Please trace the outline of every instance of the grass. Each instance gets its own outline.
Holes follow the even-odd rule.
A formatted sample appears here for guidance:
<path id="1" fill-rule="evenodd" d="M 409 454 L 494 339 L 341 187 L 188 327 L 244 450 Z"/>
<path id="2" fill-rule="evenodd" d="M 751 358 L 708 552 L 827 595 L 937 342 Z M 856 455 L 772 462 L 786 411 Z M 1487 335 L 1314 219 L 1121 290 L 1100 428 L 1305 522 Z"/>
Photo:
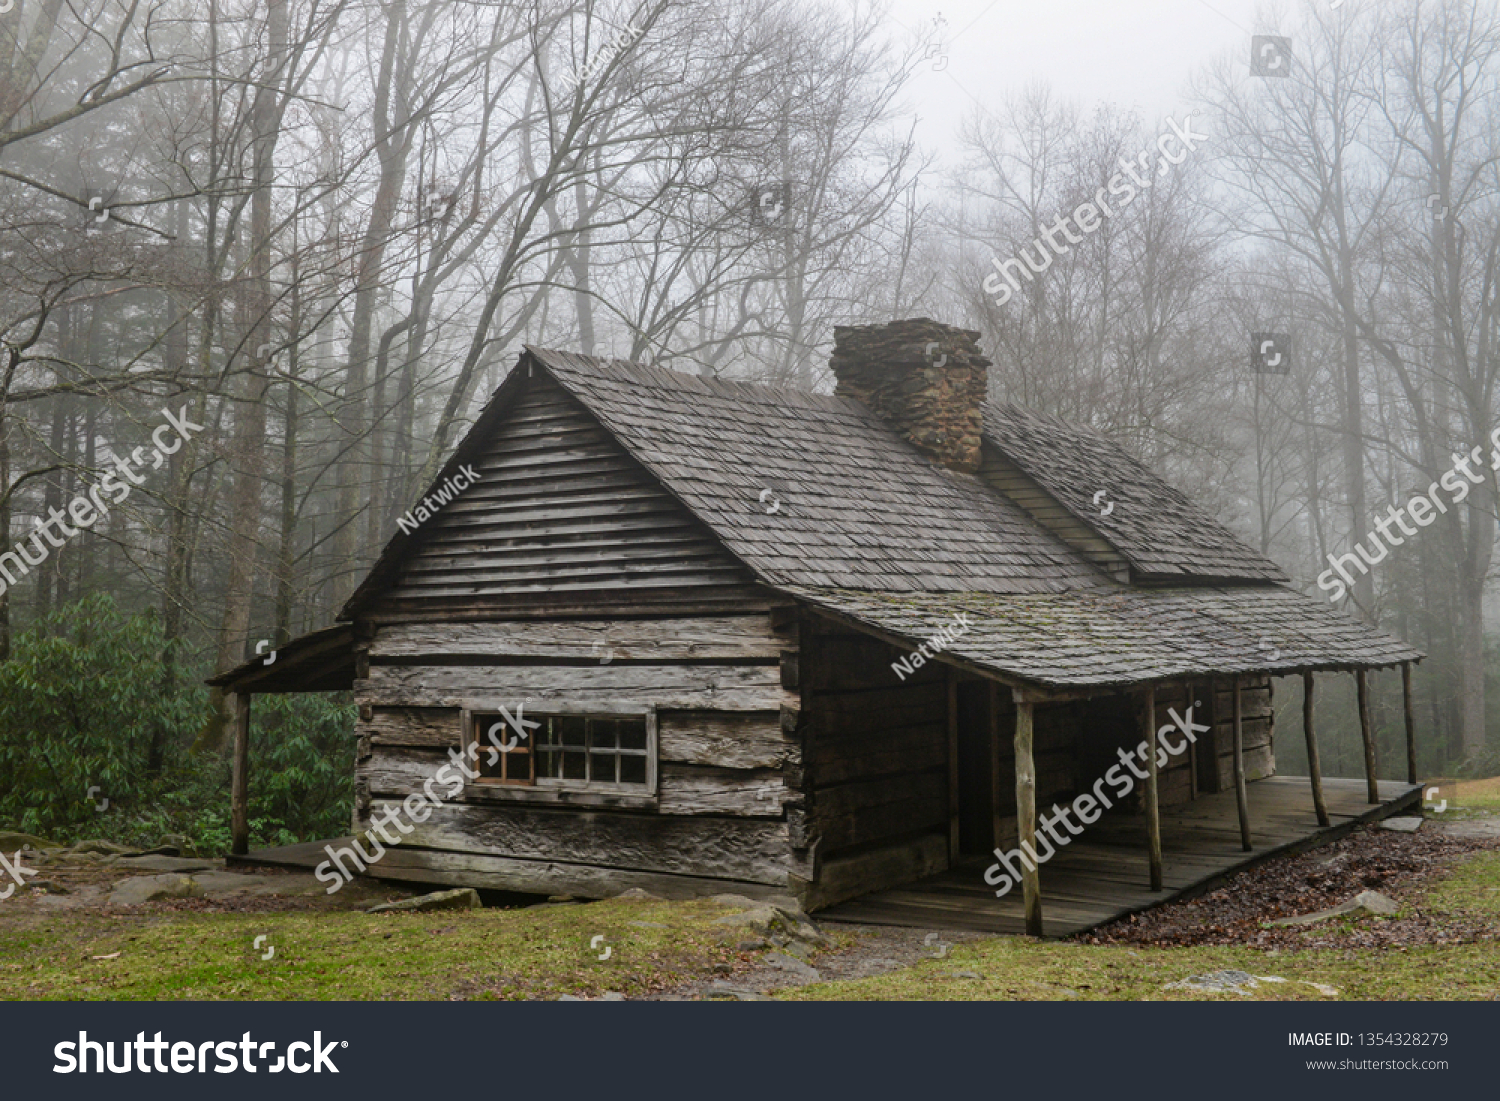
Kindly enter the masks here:
<path id="1" fill-rule="evenodd" d="M 29 914 L 0 924 L 0 1000 L 381 1000 L 436 999 L 509 1000 L 618 992 L 628 997 L 746 971 L 755 957 L 735 949 L 745 934 L 714 921 L 729 911 L 717 903 L 618 899 L 584 905 L 380 915 L 353 912 L 207 913 L 185 908 L 126 914 L 82 910 Z M 946 956 L 866 979 L 823 983 L 780 992 L 786 1000 L 1403 1000 L 1492 999 L 1500 988 L 1500 954 L 1495 943 L 1359 948 L 1359 930 L 1386 918 L 1365 917 L 1319 926 L 1321 936 L 1335 930 L 1348 945 L 1276 953 L 1238 947 L 1130 948 L 998 937 L 961 944 Z M 1429 882 L 1421 904 L 1427 914 L 1500 923 L 1500 852 L 1485 851 L 1458 862 L 1449 874 Z M 1263 984 L 1247 994 L 1166 989 L 1169 982 L 1225 968 L 1289 980 Z M 1464 804 L 1449 810 L 1484 812 L 1488 790 L 1465 793 Z"/>
<path id="2" fill-rule="evenodd" d="M 611 899 L 600 903 L 521 910 L 483 910 L 381 915 L 355 913 L 207 914 L 179 911 L 132 918 L 77 912 L 0 930 L 0 999 L 135 1000 L 290 999 L 294 1000 L 513 999 L 606 993 L 641 994 L 687 979 L 748 966 L 732 949 L 737 936 L 712 920 L 728 912 L 711 901 L 677 903 Z M 270 961 L 261 958 L 268 946 L 275 950 Z"/>

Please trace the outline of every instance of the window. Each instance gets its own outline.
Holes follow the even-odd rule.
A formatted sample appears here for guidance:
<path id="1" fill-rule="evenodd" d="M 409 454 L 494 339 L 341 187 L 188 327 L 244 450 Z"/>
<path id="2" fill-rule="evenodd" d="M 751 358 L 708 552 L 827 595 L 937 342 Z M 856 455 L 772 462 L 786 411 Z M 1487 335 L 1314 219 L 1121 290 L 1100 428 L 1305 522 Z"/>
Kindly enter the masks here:
<path id="1" fill-rule="evenodd" d="M 499 713 L 474 711 L 465 716 L 465 742 L 478 742 L 475 783 L 499 788 L 535 790 L 539 796 L 547 792 L 590 792 L 647 795 L 655 794 L 655 713 L 631 715 L 561 714 L 517 712 L 515 717 L 525 729 L 523 735 Z M 524 791 L 513 790 L 513 797 L 528 797 Z"/>

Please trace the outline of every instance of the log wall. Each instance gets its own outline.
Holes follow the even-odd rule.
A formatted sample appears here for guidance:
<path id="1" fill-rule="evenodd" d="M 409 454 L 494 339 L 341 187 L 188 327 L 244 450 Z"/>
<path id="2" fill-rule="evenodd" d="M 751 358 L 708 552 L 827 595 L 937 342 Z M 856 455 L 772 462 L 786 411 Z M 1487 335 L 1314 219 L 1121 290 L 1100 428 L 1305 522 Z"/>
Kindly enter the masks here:
<path id="1" fill-rule="evenodd" d="M 524 801 L 538 791 L 471 784 L 420 823 L 401 815 L 413 832 L 381 862 L 387 875 L 540 893 L 611 894 L 637 885 L 670 898 L 719 891 L 787 893 L 790 873 L 800 867 L 792 857 L 785 807 L 793 793 L 787 777 L 801 773 L 800 744 L 787 733 L 786 711 L 795 714 L 797 696 L 782 686 L 783 667 L 797 640 L 773 630 L 769 615 L 435 624 L 389 624 L 376 628 L 367 652 L 367 676 L 357 680 L 358 724 L 355 827 L 366 830 L 374 816 L 416 792 L 460 750 L 462 709 L 489 710 L 640 712 L 656 706 L 658 781 L 654 800 L 632 795 L 606 806 L 611 797 L 588 794 L 589 806 Z"/>

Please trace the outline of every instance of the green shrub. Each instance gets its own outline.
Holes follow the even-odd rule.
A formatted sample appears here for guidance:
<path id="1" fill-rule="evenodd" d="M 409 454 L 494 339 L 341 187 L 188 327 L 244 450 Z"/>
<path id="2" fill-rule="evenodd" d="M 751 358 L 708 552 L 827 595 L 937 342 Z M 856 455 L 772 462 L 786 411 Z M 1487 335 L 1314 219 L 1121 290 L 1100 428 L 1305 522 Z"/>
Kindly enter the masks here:
<path id="1" fill-rule="evenodd" d="M 181 834 L 203 855 L 228 851 L 230 767 L 227 752 L 189 753 L 207 706 L 208 692 L 196 675 L 168 675 L 162 660 L 164 643 L 158 618 L 152 613 L 124 615 L 107 594 L 96 594 L 60 609 L 14 640 L 11 659 L 0 664 L 0 825 L 59 839 L 100 836 L 139 846 L 154 846 L 164 833 Z M 348 832 L 351 811 L 354 707 L 346 700 L 324 695 L 256 696 L 252 715 L 250 776 L 252 845 L 282 844 Z"/>

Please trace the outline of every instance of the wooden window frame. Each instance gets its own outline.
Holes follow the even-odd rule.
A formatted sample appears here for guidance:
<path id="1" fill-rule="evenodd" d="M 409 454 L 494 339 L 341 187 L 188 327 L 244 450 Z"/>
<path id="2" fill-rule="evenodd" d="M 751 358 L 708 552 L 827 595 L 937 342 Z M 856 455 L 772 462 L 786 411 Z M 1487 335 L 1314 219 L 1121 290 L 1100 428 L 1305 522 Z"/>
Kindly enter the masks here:
<path id="1" fill-rule="evenodd" d="M 479 777 L 465 780 L 464 795 L 467 800 L 490 802 L 517 802 L 655 809 L 659 806 L 658 729 L 657 707 L 625 709 L 549 706 L 536 710 L 534 716 L 598 719 L 621 721 L 644 721 L 646 730 L 646 781 L 643 785 L 546 777 L 541 775 L 539 757 L 534 742 L 527 747 L 532 768 L 530 781 L 509 780 L 497 777 Z M 472 706 L 461 709 L 461 751 L 467 756 L 471 744 L 481 741 L 475 757 L 486 753 L 479 726 L 481 720 L 500 719 L 498 706 Z"/>

